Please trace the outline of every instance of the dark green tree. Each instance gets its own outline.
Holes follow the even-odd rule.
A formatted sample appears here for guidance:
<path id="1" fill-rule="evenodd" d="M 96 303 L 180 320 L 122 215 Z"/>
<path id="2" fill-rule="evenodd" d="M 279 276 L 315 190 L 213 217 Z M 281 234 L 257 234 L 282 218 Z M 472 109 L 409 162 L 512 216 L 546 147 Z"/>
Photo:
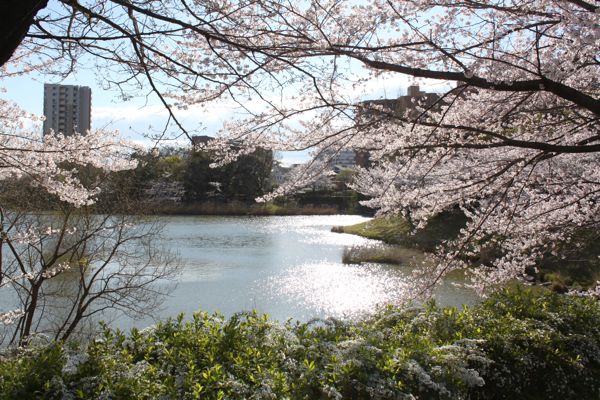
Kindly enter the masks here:
<path id="1" fill-rule="evenodd" d="M 211 158 L 209 153 L 197 151 L 191 154 L 189 158 L 183 174 L 183 179 L 185 194 L 184 200 L 188 202 L 207 200 L 209 196 L 209 192 L 218 191 L 214 184 L 219 182 L 221 173 L 220 169 L 216 168 L 210 168 Z"/>
<path id="2" fill-rule="evenodd" d="M 256 197 L 264 194 L 271 189 L 271 173 L 273 158 L 273 152 L 269 150 L 258 148 L 253 153 L 241 156 L 234 162 L 223 167 L 222 192 L 229 199 L 234 199 L 244 201 L 253 201 Z"/>
<path id="3" fill-rule="evenodd" d="M 252 153 L 240 156 L 237 160 L 222 167 L 211 168 L 210 164 L 215 161 L 210 152 L 193 152 L 188 161 L 183 176 L 185 195 L 185 200 L 189 202 L 214 199 L 218 196 L 225 200 L 237 200 L 247 202 L 253 201 L 257 196 L 261 196 L 271 188 L 272 150 L 258 149 Z"/>

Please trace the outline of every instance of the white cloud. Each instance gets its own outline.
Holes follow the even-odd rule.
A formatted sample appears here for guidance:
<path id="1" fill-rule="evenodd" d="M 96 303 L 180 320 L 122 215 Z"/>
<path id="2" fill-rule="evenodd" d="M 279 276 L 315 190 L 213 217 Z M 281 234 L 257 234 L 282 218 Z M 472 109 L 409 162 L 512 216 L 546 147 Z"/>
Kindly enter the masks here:
<path id="1" fill-rule="evenodd" d="M 147 144 L 151 142 L 146 136 L 162 132 L 169 119 L 169 114 L 165 107 L 156 104 L 141 107 L 130 105 L 101 106 L 92 108 L 92 124 L 94 128 L 113 129 L 119 130 L 124 137 L 134 140 L 139 140 Z M 215 102 L 204 106 L 194 105 L 184 109 L 173 108 L 175 115 L 182 124 L 192 135 L 197 134 L 213 135 L 221 127 L 222 123 L 233 116 L 235 109 L 232 104 L 227 104 L 223 102 Z M 180 130 L 171 122 L 167 130 L 171 137 L 179 136 Z"/>
<path id="2" fill-rule="evenodd" d="M 149 105 L 141 107 L 131 106 L 116 105 L 114 106 L 93 107 L 92 114 L 93 120 L 106 121 L 127 121 L 134 122 L 147 121 L 150 119 L 164 119 L 168 117 L 168 111 L 163 105 Z M 193 105 L 183 109 L 173 108 L 175 115 L 181 119 L 186 119 L 208 121 L 213 122 L 222 121 L 230 116 L 236 110 L 232 105 L 228 105 L 221 102 L 217 102 L 203 106 L 197 105 Z"/>

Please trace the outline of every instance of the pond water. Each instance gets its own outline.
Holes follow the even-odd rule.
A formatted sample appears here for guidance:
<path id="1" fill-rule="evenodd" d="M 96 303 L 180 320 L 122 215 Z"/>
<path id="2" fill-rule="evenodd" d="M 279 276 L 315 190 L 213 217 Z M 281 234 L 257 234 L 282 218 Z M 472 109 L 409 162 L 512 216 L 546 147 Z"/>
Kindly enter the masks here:
<path id="1" fill-rule="evenodd" d="M 331 233 L 332 226 L 353 224 L 368 220 L 359 216 L 337 215 L 333 216 L 284 216 L 250 217 L 198 216 L 160 217 L 165 222 L 164 245 L 181 256 L 181 270 L 176 287 L 165 301 L 161 310 L 156 310 L 153 317 L 163 319 L 182 313 L 189 315 L 195 311 L 220 312 L 228 317 L 236 312 L 255 309 L 279 320 L 295 319 L 304 321 L 317 317 L 353 318 L 372 311 L 378 306 L 397 301 L 402 295 L 410 276 L 411 267 L 379 264 L 343 265 L 342 260 L 343 249 L 355 246 L 370 246 L 378 242 L 349 234 Z M 435 294 L 440 304 L 457 305 L 476 302 L 476 296 L 470 291 L 445 282 Z M 143 327 L 154 322 L 148 319 L 133 321 L 121 316 L 113 325 L 123 328 L 134 326 Z"/>

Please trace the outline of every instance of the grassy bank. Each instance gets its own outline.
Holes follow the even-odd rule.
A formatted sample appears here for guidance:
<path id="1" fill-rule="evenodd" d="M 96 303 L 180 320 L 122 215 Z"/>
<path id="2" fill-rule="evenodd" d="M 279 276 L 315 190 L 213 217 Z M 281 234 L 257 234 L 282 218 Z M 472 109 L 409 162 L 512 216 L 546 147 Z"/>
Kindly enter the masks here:
<path id="1" fill-rule="evenodd" d="M 358 264 L 367 262 L 389 264 L 404 265 L 421 261 L 423 258 L 423 254 L 420 250 L 412 249 L 400 246 L 390 245 L 380 245 L 378 246 L 355 246 L 344 249 L 342 256 L 342 262 L 345 264 Z"/>
<path id="2" fill-rule="evenodd" d="M 332 215 L 340 212 L 336 207 L 294 206 L 281 206 L 273 204 L 259 204 L 255 203 L 249 204 L 236 202 L 226 203 L 211 203 L 183 203 L 154 205 L 147 208 L 149 214 L 166 215 L 223 215 L 238 216 L 253 215 L 258 216 L 281 215 Z"/>
<path id="3" fill-rule="evenodd" d="M 159 399 L 512 399 L 600 399 L 600 306 L 597 300 L 556 295 L 549 292 L 513 290 L 500 293 L 479 305 L 461 310 L 431 306 L 419 309 L 387 308 L 360 322 L 319 321 L 303 324 L 275 322 L 254 313 L 238 315 L 230 319 L 199 313 L 187 322 L 181 318 L 161 323 L 153 329 L 126 334 L 108 330 L 86 349 L 67 349 L 59 343 L 22 350 L 0 363 L 0 398 Z"/>
<path id="4" fill-rule="evenodd" d="M 398 245 L 402 247 L 384 246 L 363 248 L 359 247 L 346 249 L 343 259 L 345 263 L 379 262 L 397 264 L 405 264 L 407 259 L 403 247 L 418 249 L 425 251 L 432 251 L 442 240 L 454 238 L 467 221 L 460 212 L 448 212 L 433 218 L 427 227 L 412 234 L 412 226 L 401 216 L 378 218 L 365 222 L 349 226 L 342 226 L 334 227 L 331 231 L 353 234 L 372 239 L 380 240 L 388 244 Z M 548 253 L 539 262 L 535 270 L 527 271 L 532 283 L 547 285 L 554 291 L 565 292 L 571 289 L 578 290 L 584 290 L 594 286 L 600 279 L 600 262 L 599 253 L 600 233 L 591 229 L 582 229 L 575 234 L 571 243 L 566 243 L 561 250 L 563 256 L 559 257 Z"/>
<path id="5" fill-rule="evenodd" d="M 380 240 L 389 244 L 396 244 L 428 251 L 433 250 L 441 241 L 453 238 L 457 235 L 466 222 L 464 215 L 458 211 L 443 213 L 431 219 L 428 225 L 423 229 L 414 231 L 413 227 L 406 219 L 399 215 L 372 219 L 372 220 L 357 224 L 348 226 L 341 226 L 335 227 L 331 230 L 335 232 L 354 234 L 372 239 Z"/>
<path id="6" fill-rule="evenodd" d="M 343 256 L 343 262 L 348 263 L 374 262 L 396 264 L 406 264 L 413 256 L 417 256 L 419 252 L 412 252 L 406 248 L 427 251 L 431 251 L 442 241 L 456 236 L 461 228 L 465 225 L 466 219 L 462 213 L 455 211 L 441 214 L 430 221 L 426 228 L 416 231 L 406 219 L 399 215 L 377 218 L 358 224 L 347 226 L 337 226 L 332 228 L 333 232 L 353 234 L 368 238 L 382 241 L 390 245 L 399 245 L 399 247 L 391 246 L 357 247 L 346 249 Z"/>

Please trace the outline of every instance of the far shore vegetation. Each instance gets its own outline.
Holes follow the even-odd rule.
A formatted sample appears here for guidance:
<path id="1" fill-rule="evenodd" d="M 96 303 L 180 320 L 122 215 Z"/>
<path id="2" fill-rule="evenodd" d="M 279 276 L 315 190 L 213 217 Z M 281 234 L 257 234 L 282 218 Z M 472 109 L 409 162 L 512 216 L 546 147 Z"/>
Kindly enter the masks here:
<path id="1" fill-rule="evenodd" d="M 217 202 L 198 202 L 200 203 L 166 204 L 160 204 L 153 207 L 148 213 L 159 215 L 209 215 L 232 216 L 244 216 L 248 215 L 257 216 L 310 215 L 331 215 L 340 213 L 340 210 L 336 207 L 324 205 L 308 205 L 304 206 L 296 205 L 278 205 L 273 203 L 263 204 L 251 204 L 240 202 L 231 202 L 227 203 Z"/>
<path id="2" fill-rule="evenodd" d="M 272 170 L 279 164 L 273 161 L 273 152 L 259 148 L 252 153 L 241 156 L 235 161 L 225 166 L 217 167 L 210 164 L 216 160 L 212 152 L 180 147 L 168 147 L 155 152 L 133 154 L 133 158 L 138 161 L 137 168 L 127 171 L 123 171 L 109 175 L 105 181 L 103 191 L 98 199 L 99 203 L 109 203 L 125 212 L 173 215 L 313 215 L 352 214 L 373 215 L 373 210 L 359 204 L 365 197 L 347 187 L 348 175 L 343 173 L 327 181 L 326 185 L 308 187 L 300 192 L 265 203 L 255 201 L 276 187 Z M 115 203 L 114 192 L 122 193 L 120 201 Z M 138 207 L 141 202 L 145 207 Z"/>

